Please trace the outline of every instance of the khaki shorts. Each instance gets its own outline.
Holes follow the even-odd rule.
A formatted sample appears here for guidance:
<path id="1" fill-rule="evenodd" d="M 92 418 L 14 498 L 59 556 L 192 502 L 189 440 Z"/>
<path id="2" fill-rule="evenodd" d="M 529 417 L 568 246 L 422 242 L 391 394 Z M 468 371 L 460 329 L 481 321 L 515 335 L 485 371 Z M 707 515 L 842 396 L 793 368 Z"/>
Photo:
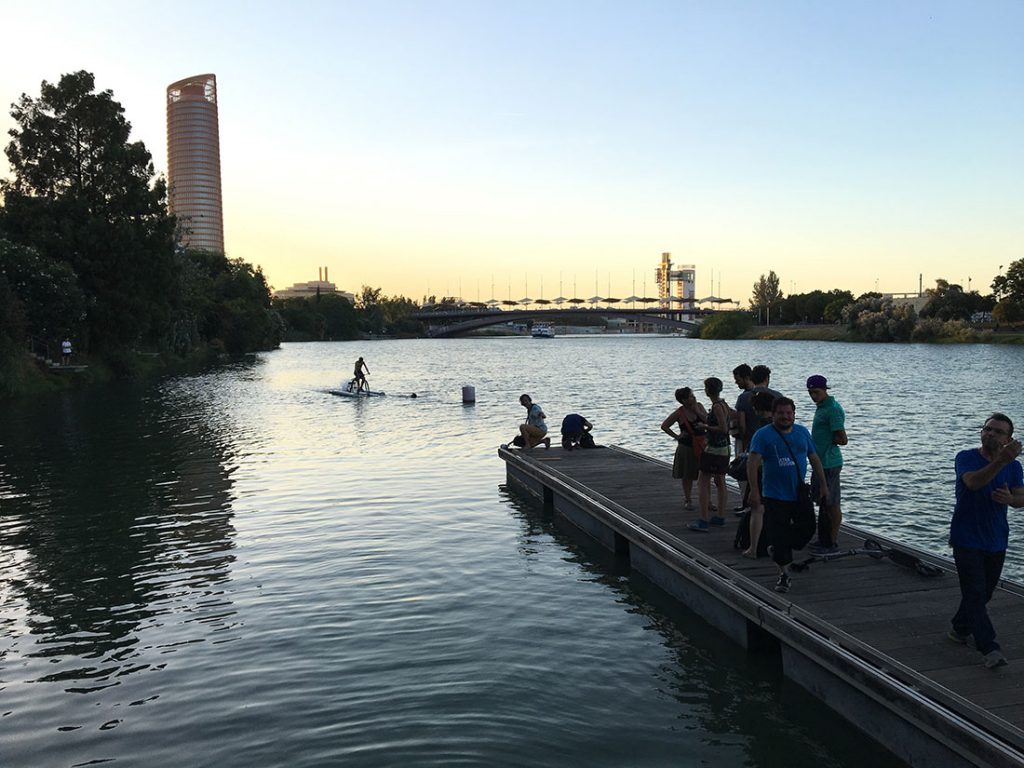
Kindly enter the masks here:
<path id="1" fill-rule="evenodd" d="M 824 505 L 828 508 L 839 506 L 841 502 L 841 491 L 840 474 L 842 466 L 825 469 L 824 472 L 828 487 L 828 492 Z M 816 474 L 812 472 L 811 483 L 811 490 L 812 498 L 817 502 L 820 496 L 819 485 Z"/>

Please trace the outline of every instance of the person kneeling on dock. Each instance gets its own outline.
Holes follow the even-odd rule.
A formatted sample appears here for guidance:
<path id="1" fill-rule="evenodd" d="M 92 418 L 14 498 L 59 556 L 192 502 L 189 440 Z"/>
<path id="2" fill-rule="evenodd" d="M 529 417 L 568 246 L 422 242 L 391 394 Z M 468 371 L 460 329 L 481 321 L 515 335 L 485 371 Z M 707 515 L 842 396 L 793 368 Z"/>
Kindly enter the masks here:
<path id="1" fill-rule="evenodd" d="M 810 433 L 805 427 L 795 424 L 795 404 L 790 398 L 780 397 L 774 400 L 772 407 L 772 423 L 756 432 L 751 442 L 747 468 L 751 507 L 758 507 L 762 502 L 762 492 L 758 487 L 758 473 L 763 465 L 764 524 L 772 549 L 772 557 L 778 568 L 779 576 L 774 588 L 778 592 L 788 592 L 791 584 L 789 567 L 792 562 L 792 549 L 801 549 L 807 544 L 814 530 L 814 517 L 813 506 L 808 510 L 810 518 L 808 527 L 803 524 L 800 497 L 808 462 L 817 476 L 822 500 L 827 497 L 828 488 L 823 469 Z"/>
<path id="2" fill-rule="evenodd" d="M 534 403 L 528 394 L 522 394 L 518 401 L 527 409 L 527 417 L 524 423 L 519 426 L 523 450 L 528 450 L 539 444 L 543 443 L 546 448 L 550 448 L 550 440 L 547 436 L 546 416 L 540 406 Z"/>
<path id="3" fill-rule="evenodd" d="M 1002 413 L 993 413 L 986 421 L 981 431 L 981 447 L 959 452 L 955 458 L 956 479 L 955 492 L 956 498 L 949 539 L 953 552 L 961 594 L 961 600 L 948 636 L 954 642 L 965 645 L 972 634 L 976 648 L 983 656 L 985 666 L 991 669 L 1006 665 L 1007 661 L 995 639 L 996 635 L 986 607 L 999 583 L 1008 543 L 1007 507 L 1024 508 L 1024 471 L 1017 459 L 1023 449 L 1020 441 L 1012 439 L 1013 422 Z"/>
<path id="4" fill-rule="evenodd" d="M 579 414 L 573 413 L 564 417 L 561 426 L 562 446 L 563 450 L 572 450 L 576 448 L 595 448 L 595 443 L 590 433 L 593 426 L 587 419 Z"/>

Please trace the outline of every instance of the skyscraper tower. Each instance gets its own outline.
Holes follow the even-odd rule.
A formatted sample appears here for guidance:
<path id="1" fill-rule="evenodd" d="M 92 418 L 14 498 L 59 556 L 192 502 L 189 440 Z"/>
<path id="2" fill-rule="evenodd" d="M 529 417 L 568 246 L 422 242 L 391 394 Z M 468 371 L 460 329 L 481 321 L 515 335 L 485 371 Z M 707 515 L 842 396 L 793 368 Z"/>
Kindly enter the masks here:
<path id="1" fill-rule="evenodd" d="M 219 144 L 219 129 L 216 78 L 214 74 L 202 74 L 178 81 L 167 86 L 167 131 L 169 202 L 170 210 L 178 219 L 181 230 L 181 243 L 189 248 L 224 252 L 223 220 Z"/>

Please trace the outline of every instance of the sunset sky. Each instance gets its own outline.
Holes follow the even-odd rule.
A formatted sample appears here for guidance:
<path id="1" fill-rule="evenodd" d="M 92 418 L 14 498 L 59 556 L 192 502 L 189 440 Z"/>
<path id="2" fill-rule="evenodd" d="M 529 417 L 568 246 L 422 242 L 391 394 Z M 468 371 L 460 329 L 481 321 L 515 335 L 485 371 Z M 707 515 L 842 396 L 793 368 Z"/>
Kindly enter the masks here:
<path id="1" fill-rule="evenodd" d="M 747 302 L 757 276 L 774 269 L 785 293 L 835 288 L 908 292 L 943 278 L 986 292 L 1000 267 L 1024 256 L 1024 2 L 446 2 L 49 2 L 3 3 L 0 129 L 12 127 L 7 106 L 25 92 L 37 97 L 41 81 L 86 68 L 120 101 L 160 173 L 166 171 L 165 87 L 177 79 L 211 71 L 218 77 L 227 255 L 260 264 L 275 288 L 316 278 L 319 265 L 345 291 L 368 285 L 418 299 L 428 293 L 499 299 L 580 295 L 654 294 L 654 268 L 665 250 L 677 264 L 696 264 L 699 297 L 712 292 Z"/>

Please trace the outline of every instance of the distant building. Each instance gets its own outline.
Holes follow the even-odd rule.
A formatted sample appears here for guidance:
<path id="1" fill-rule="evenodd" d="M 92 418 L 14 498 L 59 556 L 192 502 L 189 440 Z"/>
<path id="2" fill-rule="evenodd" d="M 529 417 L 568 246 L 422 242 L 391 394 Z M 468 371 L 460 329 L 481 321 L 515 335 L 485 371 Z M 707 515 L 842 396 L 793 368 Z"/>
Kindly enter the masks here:
<path id="1" fill-rule="evenodd" d="M 338 290 L 335 284 L 328 281 L 327 267 L 321 267 L 319 273 L 318 280 L 295 284 L 285 289 L 275 291 L 275 298 L 281 298 L 314 297 L 318 294 L 322 295 L 336 295 L 346 299 L 354 305 L 356 298 L 353 293 Z"/>
<path id="2" fill-rule="evenodd" d="M 667 307 L 674 304 L 673 308 L 693 308 L 695 300 L 695 265 L 682 265 L 677 268 L 673 268 L 670 253 L 662 253 L 660 263 L 656 270 L 656 281 L 659 288 L 659 301 L 661 305 Z"/>
<path id="3" fill-rule="evenodd" d="M 219 126 L 216 78 L 214 74 L 203 74 L 181 80 L 167 86 L 167 130 L 169 205 L 171 212 L 177 217 L 181 231 L 181 244 L 192 249 L 224 252 L 224 243 L 219 142 Z"/>

